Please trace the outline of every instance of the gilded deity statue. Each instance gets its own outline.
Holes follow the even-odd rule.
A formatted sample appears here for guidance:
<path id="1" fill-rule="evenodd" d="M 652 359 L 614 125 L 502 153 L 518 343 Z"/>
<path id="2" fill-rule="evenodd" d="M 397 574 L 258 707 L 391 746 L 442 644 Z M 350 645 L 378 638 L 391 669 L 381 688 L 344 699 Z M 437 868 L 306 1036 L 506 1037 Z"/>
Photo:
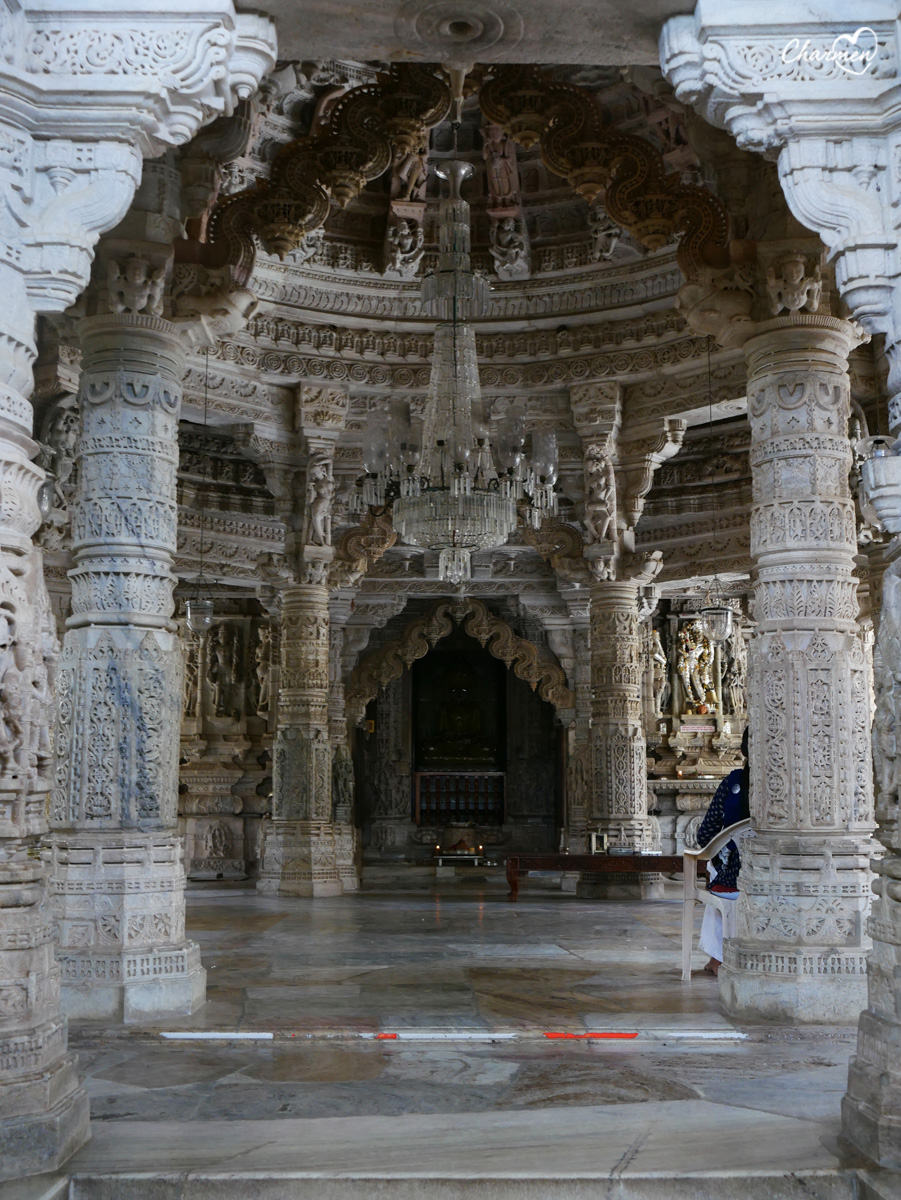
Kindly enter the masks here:
<path id="1" fill-rule="evenodd" d="M 717 704 L 713 676 L 713 649 L 708 639 L 704 636 L 700 620 L 683 623 L 678 636 L 677 669 L 683 688 L 686 708 L 704 705 L 711 709 Z"/>

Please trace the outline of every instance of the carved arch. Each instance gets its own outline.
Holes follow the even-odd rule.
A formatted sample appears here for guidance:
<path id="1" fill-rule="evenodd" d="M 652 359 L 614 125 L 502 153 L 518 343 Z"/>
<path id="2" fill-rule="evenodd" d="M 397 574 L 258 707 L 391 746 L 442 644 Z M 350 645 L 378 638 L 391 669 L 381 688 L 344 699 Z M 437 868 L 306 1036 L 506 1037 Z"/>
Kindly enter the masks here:
<path id="1" fill-rule="evenodd" d="M 465 598 L 457 601 L 436 601 L 423 616 L 412 619 L 399 637 L 371 652 L 355 667 L 345 693 L 348 724 L 361 721 L 367 704 L 378 695 L 380 689 L 399 677 L 417 660 L 425 656 L 439 640 L 452 632 L 456 621 L 493 656 L 501 661 L 545 700 L 552 704 L 561 718 L 568 720 L 575 705 L 574 693 L 566 686 L 565 673 L 560 666 L 542 657 L 534 643 L 517 635 L 507 622 L 491 613 L 483 602 L 477 599 Z"/>
<path id="2" fill-rule="evenodd" d="M 258 180 L 254 185 L 217 203 L 209 220 L 210 265 L 231 265 L 236 282 L 245 285 L 254 265 L 256 238 L 266 251 L 281 258 L 301 244 L 304 236 L 325 223 L 332 199 L 342 207 L 361 192 L 367 182 L 380 176 L 390 166 L 393 151 L 408 152 L 424 142 L 427 130 L 446 118 L 451 102 L 450 88 L 442 69 L 416 64 L 395 64 L 380 74 L 377 81 L 349 89 L 330 109 L 326 123 L 314 134 L 287 144 L 273 160 L 268 180 Z"/>
<path id="3" fill-rule="evenodd" d="M 492 77 L 480 87 L 480 105 L 485 118 L 502 127 L 526 149 L 540 141 L 543 161 L 550 170 L 567 180 L 590 204 L 602 191 L 608 216 L 652 251 L 678 238 L 677 261 L 687 278 L 695 278 L 703 267 L 724 267 L 729 265 L 729 223 L 725 207 L 707 188 L 683 184 L 677 172 L 667 173 L 663 156 L 649 141 L 604 125 L 599 107 L 589 91 L 578 86 L 557 81 L 537 65 L 492 67 Z"/>

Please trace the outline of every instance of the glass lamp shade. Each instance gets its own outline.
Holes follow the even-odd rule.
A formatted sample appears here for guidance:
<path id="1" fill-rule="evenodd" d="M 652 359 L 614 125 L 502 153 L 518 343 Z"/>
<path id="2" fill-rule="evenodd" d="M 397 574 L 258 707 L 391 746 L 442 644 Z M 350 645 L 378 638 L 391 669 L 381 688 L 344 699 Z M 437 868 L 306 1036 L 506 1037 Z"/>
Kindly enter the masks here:
<path id="1" fill-rule="evenodd" d="M 38 505 L 41 518 L 45 522 L 48 518 L 53 508 L 54 494 L 54 483 L 52 479 L 48 478 L 43 481 L 38 490 Z"/>
<path id="2" fill-rule="evenodd" d="M 211 599 L 200 597 L 196 597 L 185 601 L 186 620 L 187 625 L 191 632 L 198 635 L 207 631 L 212 623 L 214 612 L 214 605 Z"/>
<path id="3" fill-rule="evenodd" d="M 555 484 L 557 476 L 558 456 L 556 434 L 553 432 L 535 431 L 532 435 L 532 469 L 537 481 L 543 484 Z"/>
<path id="4" fill-rule="evenodd" d="M 703 634 L 712 644 L 722 644 L 728 639 L 732 631 L 733 621 L 733 612 L 727 605 L 710 602 L 700 611 L 700 617 Z"/>
<path id="5" fill-rule="evenodd" d="M 373 413 L 368 423 L 367 435 L 364 441 L 363 452 L 363 468 L 369 475 L 377 475 L 384 470 L 388 462 L 389 454 L 389 425 L 387 415 L 383 413 Z"/>

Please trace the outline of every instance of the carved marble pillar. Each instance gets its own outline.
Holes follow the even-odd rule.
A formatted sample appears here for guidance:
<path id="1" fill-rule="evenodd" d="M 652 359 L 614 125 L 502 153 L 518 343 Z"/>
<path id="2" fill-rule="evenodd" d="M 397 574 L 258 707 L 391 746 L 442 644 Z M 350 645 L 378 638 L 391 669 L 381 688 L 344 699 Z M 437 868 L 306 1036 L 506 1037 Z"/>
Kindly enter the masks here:
<path id="1" fill-rule="evenodd" d="M 260 891 L 302 896 L 338 895 L 343 891 L 335 860 L 335 831 L 332 821 L 331 747 L 329 740 L 329 628 L 328 587 L 320 582 L 289 587 L 282 592 L 278 718 L 273 757 L 273 819 L 265 825 L 260 877 L 256 886 Z"/>
<path id="2" fill-rule="evenodd" d="M 303 489 L 294 484 L 304 500 L 288 517 L 292 527 L 286 568 L 296 581 L 281 591 L 280 667 L 273 760 L 273 820 L 265 824 L 259 890 L 290 895 L 334 895 L 343 891 L 336 859 L 339 850 L 344 863 L 353 852 L 347 850 L 345 833 L 336 831 L 332 803 L 332 749 L 329 736 L 329 569 L 336 556 L 332 540 L 332 509 L 336 487 L 333 466 L 336 441 L 348 414 L 348 394 L 340 388 L 301 385 L 297 393 L 296 432 L 302 436 L 307 455 Z"/>
<path id="3" fill-rule="evenodd" d="M 620 581 L 604 580 L 591 585 L 591 683 L 593 782 L 589 820 L 609 836 L 611 846 L 625 846 L 637 851 L 659 849 L 656 823 L 647 812 L 646 748 L 641 709 L 641 643 L 638 604 L 638 583 L 628 579 Z M 634 881 L 614 876 L 580 883 L 579 895 L 634 895 Z M 660 891 L 660 883 L 650 879 L 641 881 L 641 894 L 647 897 Z"/>
<path id="4" fill-rule="evenodd" d="M 332 815 L 335 831 L 336 866 L 344 891 L 356 891 L 359 887 L 358 857 L 359 833 L 354 824 L 354 769 L 349 747 L 342 665 L 344 642 L 344 625 L 350 610 L 350 599 L 339 594 L 330 605 L 329 680 L 329 735 L 332 758 Z"/>
<path id="5" fill-rule="evenodd" d="M 44 473 L 30 461 L 38 448 L 31 438 L 32 413 L 30 402 L 34 315 L 20 277 L 4 263 L 0 266 L 0 429 L 0 723 L 3 733 L 0 748 L 0 1180 L 56 1168 L 89 1137 L 88 1099 L 78 1084 L 74 1057 L 67 1053 L 66 1021 L 59 1011 L 60 971 L 53 954 L 54 925 L 47 898 L 39 838 L 46 830 L 47 799 L 51 784 L 53 679 L 59 651 L 43 575 L 42 556 L 30 540 L 40 524 L 38 497 Z"/>
<path id="6" fill-rule="evenodd" d="M 874 861 L 873 904 L 867 928 L 873 943 L 867 962 L 867 1004 L 860 1016 L 856 1054 L 851 1059 L 847 1094 L 843 1101 L 843 1135 L 881 1166 L 901 1168 L 901 1018 L 901 820 L 901 757 L 897 732 L 901 726 L 901 493 L 901 458 L 890 456 L 864 462 L 861 486 L 892 538 L 887 550 L 888 566 L 883 575 L 874 662 L 876 709 L 872 741 L 876 770 L 878 837 L 886 851 L 881 860 Z"/>
<path id="7" fill-rule="evenodd" d="M 56 649 L 40 561 L 30 541 L 39 523 L 37 499 L 43 473 L 29 463 L 37 448 L 30 436 L 35 313 L 61 313 L 74 303 L 87 282 L 96 237 L 121 219 L 140 177 L 142 153 L 152 157 L 191 137 L 199 126 L 230 107 L 237 92 L 249 96 L 274 60 L 274 26 L 257 14 L 236 14 L 230 0 L 204 0 L 190 12 L 140 14 L 101 0 L 88 13 L 75 3 L 53 13 L 27 3 L 4 8 L 4 51 L 0 58 L 0 89 L 4 96 L 0 127 L 0 244 L 0 608 L 1 612 L 0 717 L 5 733 L 0 779 L 0 1180 L 55 1170 L 89 1137 L 88 1107 L 66 1050 L 66 1024 L 59 1011 L 59 969 L 53 957 L 53 922 L 45 897 L 45 869 L 36 842 L 46 827 L 46 800 L 50 785 Z M 138 71 L 131 49 L 151 39 L 157 50 Z M 101 63 L 84 53 L 87 42 L 115 48 Z"/>
<path id="8" fill-rule="evenodd" d="M 869 900 L 869 858 L 873 851 L 872 781 L 868 745 L 870 710 L 867 659 L 856 621 L 856 523 L 847 477 L 850 468 L 848 352 L 857 339 L 855 328 L 845 321 L 817 314 L 798 313 L 759 324 L 746 344 L 753 494 L 751 549 L 756 568 L 755 605 L 756 631 L 750 646 L 751 809 L 756 835 L 744 843 L 737 937 L 727 942 L 719 977 L 723 1001 L 731 1014 L 795 1021 L 852 1021 L 864 1003 L 867 938 L 864 926 Z"/>
<path id="9" fill-rule="evenodd" d="M 78 478 L 73 517 L 72 615 L 68 621 L 58 679 L 58 754 L 51 813 L 51 896 L 59 926 L 59 959 L 63 973 L 63 1008 L 72 1015 L 132 1020 L 165 1011 L 190 1012 L 205 1000 L 205 976 L 196 944 L 185 939 L 183 843 L 177 832 L 178 749 L 182 703 L 182 662 L 173 615 L 173 562 L 176 545 L 177 429 L 187 332 L 162 316 L 166 276 L 170 269 L 177 173 L 162 161 L 148 168 L 133 211 L 100 249 L 94 277 L 109 281 L 91 292 L 92 315 L 81 320 L 80 335 L 83 353 Z"/>

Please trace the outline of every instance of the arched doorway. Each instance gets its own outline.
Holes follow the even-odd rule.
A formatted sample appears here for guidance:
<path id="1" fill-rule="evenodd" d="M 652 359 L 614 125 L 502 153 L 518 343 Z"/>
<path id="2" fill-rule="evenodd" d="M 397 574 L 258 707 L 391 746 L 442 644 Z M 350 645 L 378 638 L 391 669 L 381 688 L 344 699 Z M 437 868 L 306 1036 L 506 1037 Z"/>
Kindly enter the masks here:
<path id="1" fill-rule="evenodd" d="M 447 847 L 463 841 L 470 846 L 518 851 L 554 851 L 562 822 L 562 729 L 553 706 L 458 625 L 398 678 L 389 682 L 366 708 L 366 717 L 356 741 L 357 810 L 367 855 L 414 859 L 431 858 L 436 845 Z"/>

